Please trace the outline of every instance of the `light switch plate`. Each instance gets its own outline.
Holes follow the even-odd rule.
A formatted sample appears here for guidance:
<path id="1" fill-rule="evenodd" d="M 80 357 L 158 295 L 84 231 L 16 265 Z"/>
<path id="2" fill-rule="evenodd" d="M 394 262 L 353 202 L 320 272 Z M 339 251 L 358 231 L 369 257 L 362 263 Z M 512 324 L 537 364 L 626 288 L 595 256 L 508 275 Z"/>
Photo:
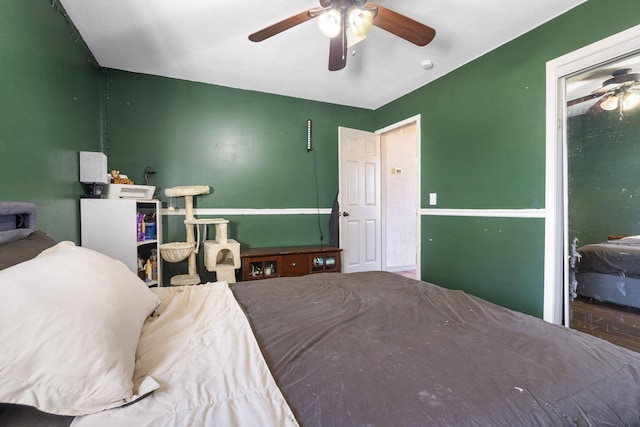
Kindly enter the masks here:
<path id="1" fill-rule="evenodd" d="M 437 205 L 437 193 L 429 193 L 429 204 L 433 206 L 436 205 Z"/>

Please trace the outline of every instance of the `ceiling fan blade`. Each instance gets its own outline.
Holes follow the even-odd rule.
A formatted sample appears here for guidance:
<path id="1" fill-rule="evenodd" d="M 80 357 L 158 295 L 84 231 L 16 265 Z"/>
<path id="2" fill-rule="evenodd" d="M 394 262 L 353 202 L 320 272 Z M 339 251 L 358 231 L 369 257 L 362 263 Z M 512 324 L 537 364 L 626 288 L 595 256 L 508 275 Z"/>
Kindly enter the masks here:
<path id="1" fill-rule="evenodd" d="M 329 64 L 329 71 L 337 71 L 344 68 L 346 66 L 347 50 L 346 25 L 344 17 L 345 12 L 342 10 L 342 26 L 339 34 L 336 36 L 330 39 Z"/>
<path id="2" fill-rule="evenodd" d="M 610 92 L 614 92 L 617 89 L 623 85 L 620 84 L 606 84 L 590 93 L 596 96 L 600 96 Z"/>
<path id="3" fill-rule="evenodd" d="M 305 11 L 278 22 L 261 30 L 249 35 L 249 40 L 255 42 L 259 42 L 264 40 L 300 24 L 313 18 L 317 15 L 310 14 L 311 11 Z"/>
<path id="4" fill-rule="evenodd" d="M 602 95 L 599 94 L 591 93 L 591 94 L 578 98 L 568 101 L 567 102 L 567 107 L 570 107 L 584 102 L 589 101 Z"/>
<path id="5" fill-rule="evenodd" d="M 383 29 L 393 34 L 419 46 L 424 46 L 432 41 L 436 34 L 436 30 L 412 19 L 374 3 L 367 3 L 364 7 L 371 8 L 377 8 L 377 13 L 373 20 L 373 25 Z"/>
<path id="6" fill-rule="evenodd" d="M 585 114 L 589 115 L 593 115 L 602 113 L 604 111 L 601 106 L 612 94 L 611 92 L 610 94 L 603 96 L 586 111 Z"/>
<path id="7" fill-rule="evenodd" d="M 627 91 L 636 92 L 640 91 L 640 82 L 635 82 L 627 87 Z"/>

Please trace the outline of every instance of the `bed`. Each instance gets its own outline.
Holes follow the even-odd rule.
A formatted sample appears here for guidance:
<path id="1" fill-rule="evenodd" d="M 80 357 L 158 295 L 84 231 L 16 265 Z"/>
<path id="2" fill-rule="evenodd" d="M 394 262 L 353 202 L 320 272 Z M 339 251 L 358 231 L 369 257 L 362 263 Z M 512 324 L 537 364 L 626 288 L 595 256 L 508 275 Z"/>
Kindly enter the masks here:
<path id="1" fill-rule="evenodd" d="M 284 426 L 530 426 L 623 426 L 640 425 L 640 355 L 587 335 L 488 303 L 467 294 L 385 272 L 315 274 L 296 278 L 277 278 L 229 285 L 223 282 L 192 286 L 150 289 L 118 261 L 62 241 L 29 260 L 0 271 L 0 293 L 12 295 L 13 304 L 0 299 L 0 338 L 5 346 L 0 356 L 0 425 L 7 426 Z M 6 358 L 27 339 L 26 354 Z M 44 367 L 56 354 L 62 347 L 54 369 Z M 121 382 L 112 379 L 115 365 L 125 366 L 115 374 Z M 114 347 L 123 347 L 109 360 Z M 68 380 L 73 386 L 60 393 Z M 105 343 L 90 341 L 101 335 Z M 14 384 L 22 374 L 21 386 Z M 115 394 L 103 395 L 112 388 Z"/>
<path id="2" fill-rule="evenodd" d="M 595 244 L 584 245 L 578 248 L 579 260 L 576 264 L 576 271 L 575 278 L 577 283 L 576 292 L 578 296 L 594 299 L 598 301 L 612 303 L 636 308 L 640 308 L 640 236 L 631 236 Z"/>

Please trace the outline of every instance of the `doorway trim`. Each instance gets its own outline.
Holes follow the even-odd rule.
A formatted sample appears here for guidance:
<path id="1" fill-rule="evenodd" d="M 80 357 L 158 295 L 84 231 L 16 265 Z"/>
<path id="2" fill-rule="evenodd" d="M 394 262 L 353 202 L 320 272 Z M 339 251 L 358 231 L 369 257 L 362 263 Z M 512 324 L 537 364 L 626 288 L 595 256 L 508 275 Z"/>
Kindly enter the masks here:
<path id="1" fill-rule="evenodd" d="M 546 127 L 545 222 L 544 293 L 543 318 L 550 322 L 569 326 L 569 297 L 568 270 L 567 266 L 569 253 L 568 242 L 568 230 L 564 225 L 568 223 L 568 199 L 566 191 L 567 176 L 566 107 L 565 91 L 567 77 L 640 50 L 640 25 L 638 25 L 547 62 L 546 67 Z"/>
<path id="2" fill-rule="evenodd" d="M 416 239 L 415 243 L 416 247 L 416 279 L 421 280 L 421 216 L 420 212 L 421 204 L 421 168 L 422 164 L 421 145 L 421 114 L 416 115 L 408 118 L 375 131 L 375 133 L 382 137 L 385 134 L 414 123 L 416 127 L 416 150 L 418 162 L 417 168 L 416 209 Z M 386 271 L 387 267 L 386 252 L 386 241 L 383 239 L 387 231 L 383 228 L 386 227 L 386 200 L 381 200 L 382 210 L 382 222 L 383 230 L 382 234 L 383 238 L 381 242 L 382 262 L 382 269 Z M 381 170 L 384 170 L 386 159 L 382 157 L 381 162 Z M 386 185 L 386 181 L 381 184 Z"/>

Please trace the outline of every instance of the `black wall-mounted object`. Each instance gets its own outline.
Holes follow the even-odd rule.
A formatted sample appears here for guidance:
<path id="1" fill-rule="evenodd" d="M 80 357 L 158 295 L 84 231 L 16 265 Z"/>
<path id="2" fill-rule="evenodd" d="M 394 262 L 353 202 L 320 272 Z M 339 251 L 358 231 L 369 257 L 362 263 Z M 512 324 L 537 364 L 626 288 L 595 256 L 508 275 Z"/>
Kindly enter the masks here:
<path id="1" fill-rule="evenodd" d="M 311 119 L 307 119 L 307 152 L 313 151 L 312 150 L 312 121 Z"/>

